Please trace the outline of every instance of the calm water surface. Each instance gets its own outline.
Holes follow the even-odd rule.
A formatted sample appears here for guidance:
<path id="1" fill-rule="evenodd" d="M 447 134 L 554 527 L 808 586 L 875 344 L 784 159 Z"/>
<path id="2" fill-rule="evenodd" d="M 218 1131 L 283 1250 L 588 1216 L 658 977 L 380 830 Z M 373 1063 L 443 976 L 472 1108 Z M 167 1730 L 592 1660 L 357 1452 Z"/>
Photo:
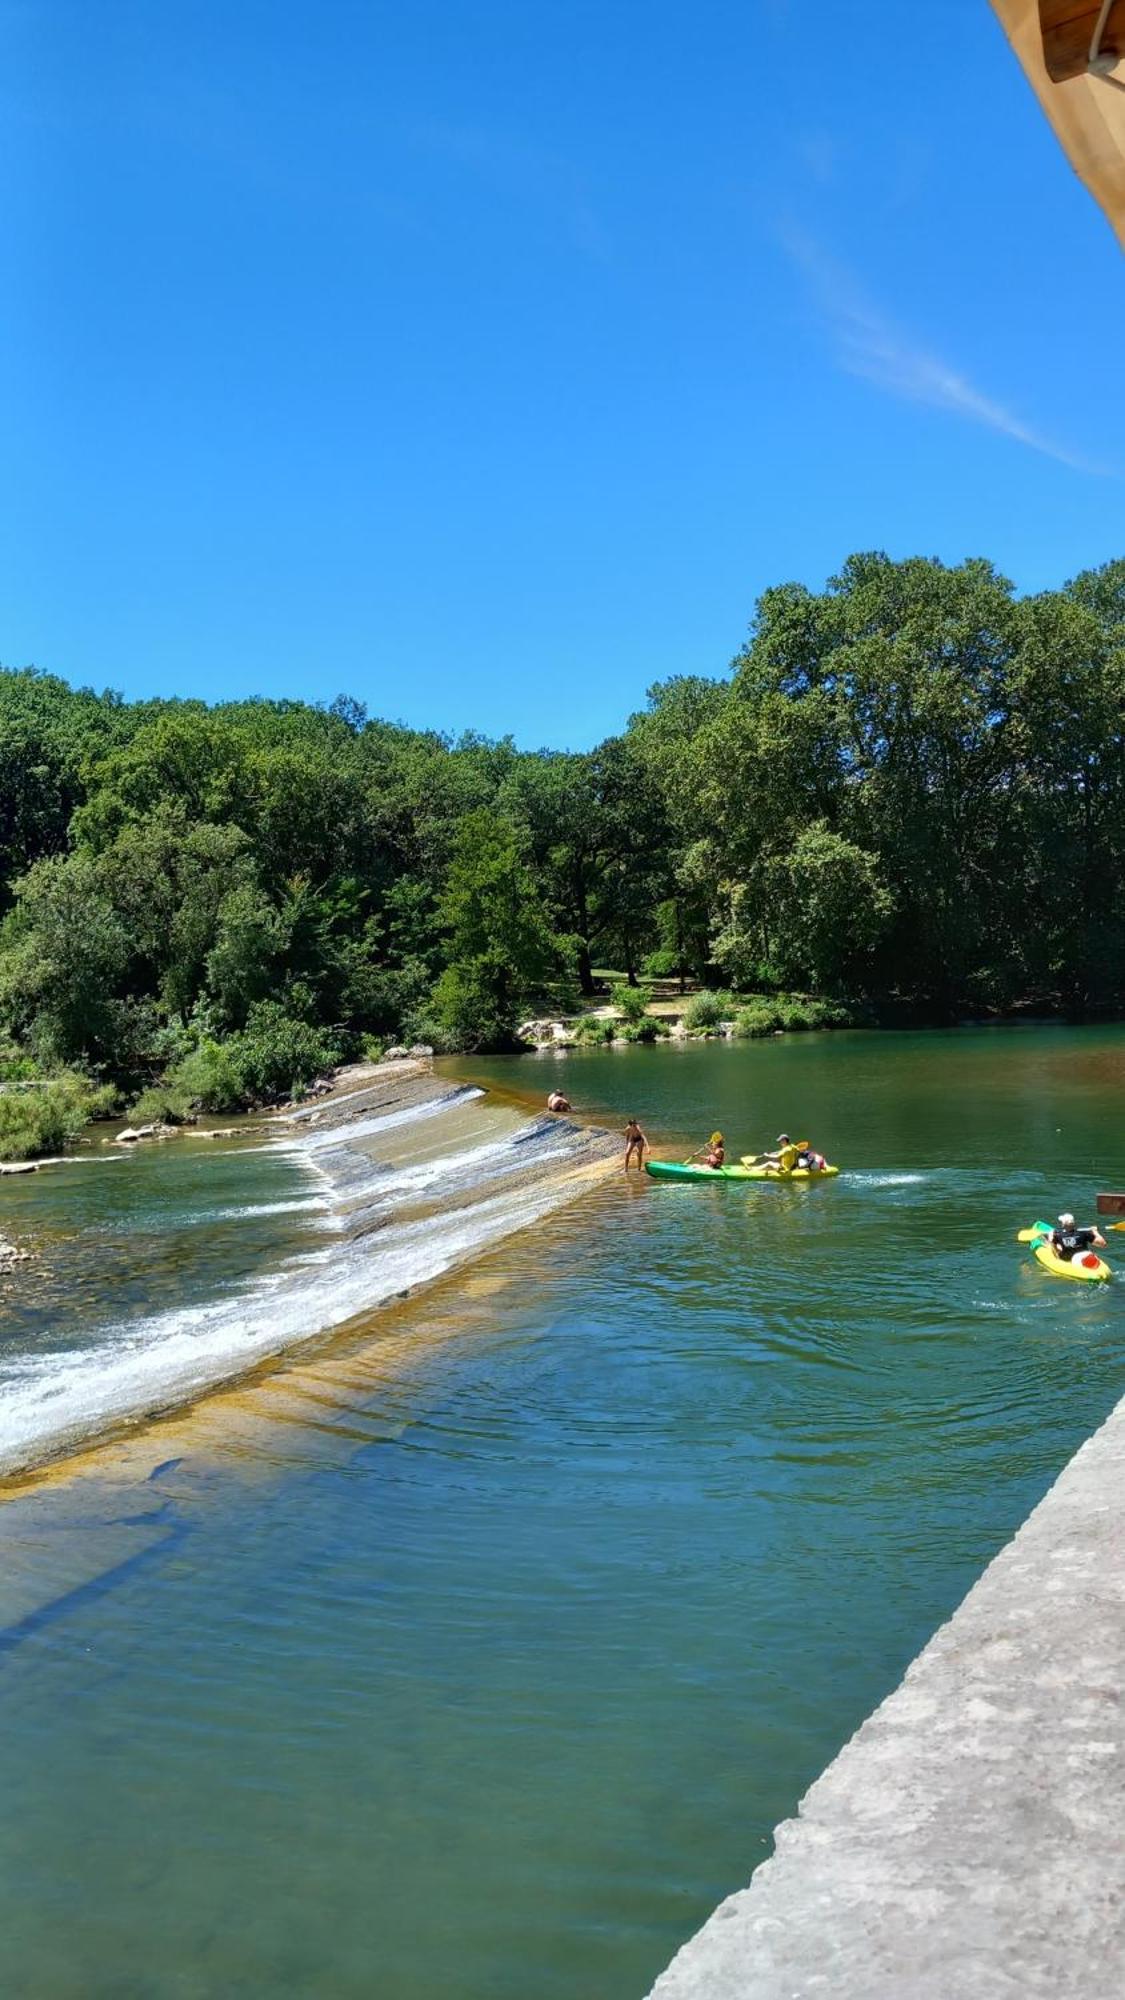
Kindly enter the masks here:
<path id="1" fill-rule="evenodd" d="M 621 1175 L 373 1326 L 367 1348 L 326 1348 L 311 1384 L 250 1430 L 178 1428 L 176 1451 L 141 1483 L 118 1468 L 38 1488 L 0 1510 L 9 1581 L 0 1655 L 6 1745 L 0 1853 L 0 1985 L 27 1996 L 375 1995 L 389 2000 L 626 2000 L 640 1995 L 682 1939 L 767 1854 L 771 1829 L 900 1672 L 1120 1392 L 1125 1290 L 1053 1284 L 1012 1241 L 1018 1226 L 1124 1180 L 1120 1125 L 1125 1035 L 1056 1030 L 787 1040 L 474 1065 L 472 1079 L 541 1098 L 558 1075 L 582 1110 L 620 1120 L 635 1109 L 662 1150 L 688 1152 L 719 1123 L 736 1153 L 800 1128 L 846 1169 L 839 1182 L 805 1189 L 660 1185 Z M 121 1167 L 121 1231 L 141 1258 L 161 1201 L 155 1166 L 144 1188 Z M 286 1215 L 261 1209 L 309 1193 L 283 1162 L 283 1185 L 256 1179 L 248 1272 Z M 63 1271 L 51 1277 L 69 1326 L 83 1310 Z M 47 1175 L 19 1197 L 58 1201 Z"/>

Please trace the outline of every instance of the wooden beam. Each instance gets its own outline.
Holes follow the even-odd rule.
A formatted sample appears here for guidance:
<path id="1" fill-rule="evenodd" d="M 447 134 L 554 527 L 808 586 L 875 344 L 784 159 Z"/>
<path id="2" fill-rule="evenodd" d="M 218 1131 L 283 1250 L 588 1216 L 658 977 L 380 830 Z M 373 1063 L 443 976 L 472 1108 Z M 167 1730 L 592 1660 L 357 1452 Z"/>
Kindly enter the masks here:
<path id="1" fill-rule="evenodd" d="M 1100 0 L 1038 0 L 1045 62 L 1048 75 L 1056 83 L 1069 80 L 1086 72 L 1089 54 L 1100 11 Z M 1125 61 L 1125 0 L 1114 0 L 1108 15 L 1100 46 L 1104 55 Z"/>

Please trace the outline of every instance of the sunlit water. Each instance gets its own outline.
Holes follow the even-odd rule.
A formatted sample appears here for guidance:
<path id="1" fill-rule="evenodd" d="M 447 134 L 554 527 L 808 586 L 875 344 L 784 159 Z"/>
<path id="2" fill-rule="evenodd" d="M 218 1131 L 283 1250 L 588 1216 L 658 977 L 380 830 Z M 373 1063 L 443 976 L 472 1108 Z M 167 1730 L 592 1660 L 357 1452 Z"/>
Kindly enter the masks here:
<path id="1" fill-rule="evenodd" d="M 640 1995 L 681 1940 L 767 1853 L 771 1828 L 880 1697 L 1120 1393 L 1124 1290 L 1053 1283 L 1012 1240 L 1019 1225 L 1125 1181 L 1119 1126 L 1125 1035 L 1024 1031 L 926 1037 L 832 1037 L 475 1065 L 471 1079 L 540 1098 L 559 1074 L 580 1109 L 619 1123 L 634 1110 L 663 1151 L 686 1153 L 720 1123 L 735 1153 L 799 1127 L 846 1169 L 837 1182 L 804 1188 L 671 1185 L 617 1175 L 368 1325 L 220 1414 L 157 1431 L 143 1481 L 131 1459 L 32 1489 L 0 1511 L 7 1567 L 5 1810 L 0 1835 L 0 1985 L 31 1996 L 378 1995 L 380 2000 L 621 2000 Z M 232 1279 L 250 1297 L 271 1260 L 324 1248 L 323 1225 L 309 1176 L 289 1158 L 257 1158 L 209 1179 L 214 1257 L 179 1256 L 180 1309 Z M 146 1218 L 184 1213 L 186 1168 L 165 1154 L 145 1165 L 67 1170 L 101 1184 L 106 1242 L 121 1186 L 113 1312 L 153 1251 Z M 64 1347 L 108 1312 L 60 1267 L 52 1281 Z M 42 1175 L 19 1199 L 57 1205 L 64 1182 Z"/>

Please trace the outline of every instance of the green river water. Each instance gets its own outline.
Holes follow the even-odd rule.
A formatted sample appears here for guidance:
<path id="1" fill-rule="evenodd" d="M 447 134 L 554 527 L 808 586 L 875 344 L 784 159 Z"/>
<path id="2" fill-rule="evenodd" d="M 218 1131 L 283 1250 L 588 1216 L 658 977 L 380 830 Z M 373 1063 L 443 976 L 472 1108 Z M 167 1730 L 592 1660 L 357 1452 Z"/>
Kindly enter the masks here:
<path id="1" fill-rule="evenodd" d="M 0 1603 L 5 1805 L 0 1831 L 0 1991 L 32 2000 L 172 2000 L 269 1994 L 436 2000 L 638 2000 L 678 1945 L 768 1852 L 772 1828 L 899 1675 L 1121 1392 L 1125 1289 L 1052 1282 L 1013 1241 L 1019 1226 L 1125 1182 L 1120 1122 L 1125 1032 L 1031 1030 L 833 1036 L 463 1064 L 457 1073 L 539 1102 L 558 1079 L 583 1113 L 619 1124 L 635 1110 L 660 1152 L 686 1154 L 720 1124 L 733 1154 L 799 1131 L 842 1165 L 840 1180 L 807 1188 L 663 1185 L 620 1173 L 389 1315 L 394 1361 L 381 1372 L 327 1346 L 316 1389 L 256 1427 L 250 1390 L 233 1429 L 181 1426 L 142 1478 L 113 1463 L 17 1492 L 0 1511 L 9 1556 Z M 288 1157 L 224 1158 L 221 1199 L 171 1153 L 138 1169 L 78 1167 L 16 1187 L 26 1222 L 80 1195 L 115 1254 L 102 1279 L 57 1262 L 43 1324 L 12 1296 L 1 1350 L 18 1385 L 26 1351 L 79 1340 L 108 1283 L 132 1290 L 121 1339 L 135 1331 L 163 1199 L 175 1206 L 177 1283 L 190 1303 L 240 1241 L 247 1287 L 285 1238 L 313 1257 L 316 1215 Z M 237 1193 L 254 1177 L 252 1236 L 240 1234 Z"/>

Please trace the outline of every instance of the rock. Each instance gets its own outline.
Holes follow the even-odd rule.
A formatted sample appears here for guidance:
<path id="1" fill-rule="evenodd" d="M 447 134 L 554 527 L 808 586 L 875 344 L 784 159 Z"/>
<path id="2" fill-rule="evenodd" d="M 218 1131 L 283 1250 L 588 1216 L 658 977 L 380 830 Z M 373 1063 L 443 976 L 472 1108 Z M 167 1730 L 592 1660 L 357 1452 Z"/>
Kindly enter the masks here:
<path id="1" fill-rule="evenodd" d="M 198 1136 L 210 1139 L 228 1138 L 236 1135 L 237 1128 L 231 1127 L 224 1128 L 209 1128 L 200 1132 Z"/>
<path id="2" fill-rule="evenodd" d="M 569 1030 L 562 1020 L 544 1018 L 526 1021 L 518 1027 L 517 1033 L 519 1040 L 541 1046 L 559 1042 L 569 1044 L 570 1039 Z"/>
<path id="3" fill-rule="evenodd" d="M 25 1162 L 7 1163 L 0 1164 L 0 1175 L 5 1176 L 32 1173 L 39 1171 L 38 1162 L 30 1161 Z"/>
<path id="4" fill-rule="evenodd" d="M 419 1043 L 411 1046 L 408 1053 L 411 1059 L 423 1059 L 432 1058 L 434 1054 L 433 1046 Z"/>
<path id="5" fill-rule="evenodd" d="M 136 1128 L 126 1127 L 111 1139 L 104 1143 L 125 1144 L 132 1144 L 145 1139 L 161 1136 L 175 1128 L 159 1126 L 153 1122 Z"/>
<path id="6" fill-rule="evenodd" d="M 383 1062 L 391 1062 L 409 1060 L 411 1052 L 404 1046 L 397 1045 L 384 1052 Z"/>
<path id="7" fill-rule="evenodd" d="M 18 1265 L 31 1261 L 31 1253 L 11 1242 L 0 1241 L 0 1275 L 10 1274 Z"/>
<path id="8" fill-rule="evenodd" d="M 306 1095 L 313 1097 L 323 1096 L 331 1092 L 333 1085 L 331 1080 L 321 1077 L 314 1080 L 308 1087 Z"/>

